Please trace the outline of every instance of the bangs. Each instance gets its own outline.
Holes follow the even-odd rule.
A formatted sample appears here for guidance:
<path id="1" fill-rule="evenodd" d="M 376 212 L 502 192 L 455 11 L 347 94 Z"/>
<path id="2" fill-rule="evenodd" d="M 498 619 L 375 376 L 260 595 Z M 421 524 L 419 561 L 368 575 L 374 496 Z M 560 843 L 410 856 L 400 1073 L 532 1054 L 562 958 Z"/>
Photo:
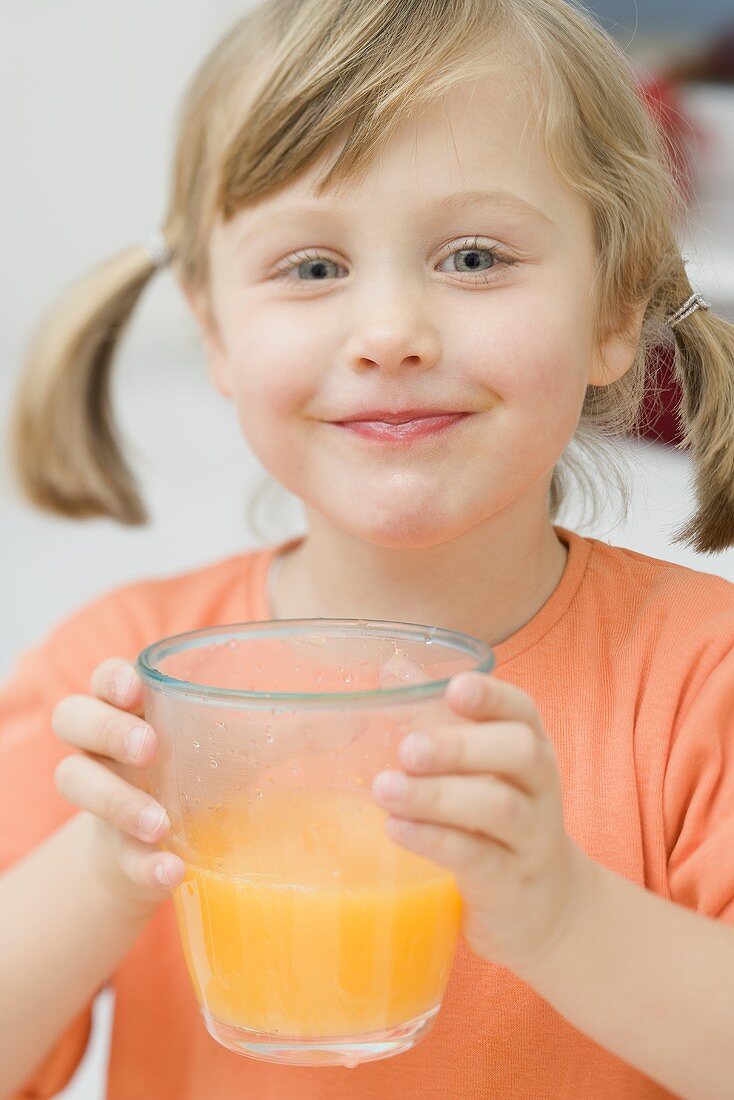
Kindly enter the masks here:
<path id="1" fill-rule="evenodd" d="M 213 201 L 214 211 L 226 222 L 239 210 L 289 184 L 338 145 L 340 150 L 316 185 L 318 195 L 355 179 L 373 162 L 396 129 L 458 85 L 508 68 L 501 4 L 461 0 L 448 3 L 438 0 L 392 1 L 371 6 L 361 20 L 357 9 L 348 27 L 333 26 L 328 41 L 321 32 L 300 39 L 297 22 L 280 47 L 266 75 L 261 71 L 260 85 L 223 152 Z"/>

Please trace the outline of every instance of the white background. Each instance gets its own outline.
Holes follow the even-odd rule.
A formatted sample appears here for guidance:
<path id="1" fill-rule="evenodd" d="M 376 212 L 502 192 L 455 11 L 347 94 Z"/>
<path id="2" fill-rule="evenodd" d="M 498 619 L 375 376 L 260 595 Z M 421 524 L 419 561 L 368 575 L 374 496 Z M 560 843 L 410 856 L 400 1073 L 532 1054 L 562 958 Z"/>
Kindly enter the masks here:
<path id="1" fill-rule="evenodd" d="M 0 416 L 5 419 L 25 342 L 37 317 L 67 282 L 156 226 L 164 213 L 176 102 L 195 67 L 224 29 L 249 6 L 242 0 L 127 0 L 124 5 L 80 0 L 1 0 L 0 11 L 0 145 L 0 232 L 4 261 L 0 268 Z M 241 437 L 228 405 L 208 384 L 195 328 L 168 273 L 153 280 L 126 336 L 115 368 L 114 399 L 128 450 L 153 513 L 152 526 L 127 530 L 107 521 L 74 522 L 35 514 L 15 494 L 5 458 L 0 465 L 0 622 L 0 675 L 6 675 L 20 651 L 78 604 L 128 580 L 179 571 L 255 545 L 259 541 L 246 523 L 246 501 L 263 474 Z M 723 89 L 697 88 L 688 93 L 687 106 L 721 139 L 701 158 L 701 206 L 687 251 L 692 281 L 734 320 L 734 150 L 726 134 L 734 135 L 734 95 Z M 734 551 L 705 559 L 669 544 L 666 537 L 691 511 L 687 458 L 662 447 L 629 444 L 636 501 L 629 525 L 619 529 L 608 516 L 587 533 L 734 579 Z M 65 1096 L 70 1100 L 101 1098 L 112 1000 L 108 994 L 97 1003 L 100 1022 L 84 1063 Z M 283 538 L 298 528 L 299 510 L 291 503 L 270 525 L 271 537 Z M 573 507 L 561 520 L 574 527 Z"/>

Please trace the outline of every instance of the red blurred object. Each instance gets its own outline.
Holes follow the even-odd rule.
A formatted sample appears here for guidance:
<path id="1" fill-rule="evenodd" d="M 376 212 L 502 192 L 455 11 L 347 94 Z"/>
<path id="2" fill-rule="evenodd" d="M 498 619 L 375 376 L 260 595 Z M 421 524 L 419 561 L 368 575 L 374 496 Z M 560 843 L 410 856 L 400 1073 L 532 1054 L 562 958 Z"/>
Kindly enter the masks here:
<path id="1" fill-rule="evenodd" d="M 638 77 L 638 86 L 642 100 L 663 135 L 670 159 L 670 167 L 680 190 L 688 203 L 694 198 L 696 189 L 693 160 L 696 150 L 705 139 L 705 135 L 686 114 L 676 84 L 666 74 L 659 74 L 655 77 L 641 73 Z"/>
<path id="2" fill-rule="evenodd" d="M 699 153 L 708 147 L 709 135 L 698 127 L 683 109 L 679 89 L 688 82 L 734 83 L 734 22 L 730 19 L 703 42 L 693 41 L 691 47 L 654 77 L 640 73 L 637 78 L 641 97 L 664 136 L 669 153 L 671 170 L 686 201 L 690 205 L 696 197 L 696 178 L 694 165 Z M 682 391 L 674 372 L 674 343 L 660 344 L 650 352 L 648 362 L 652 377 L 656 376 L 657 397 L 651 383 L 635 430 L 645 438 L 667 444 L 677 444 L 683 439 L 675 415 L 682 398 Z"/>
<path id="3" fill-rule="evenodd" d="M 671 171 L 687 204 L 695 198 L 696 186 L 692 154 L 705 140 L 705 136 L 685 113 L 674 82 L 664 75 L 655 77 L 639 75 L 638 82 L 641 97 L 664 137 L 670 160 Z M 648 367 L 655 379 L 655 388 L 649 386 L 633 433 L 652 441 L 673 445 L 681 442 L 682 436 L 675 414 L 682 398 L 682 391 L 674 372 L 674 344 L 659 344 L 648 354 Z"/>
<path id="4" fill-rule="evenodd" d="M 648 385 L 640 412 L 635 433 L 651 441 L 672 445 L 680 443 L 683 437 L 676 418 L 676 413 L 682 398 L 682 391 L 674 371 L 674 347 L 672 343 L 656 345 L 648 355 L 648 368 L 651 381 Z"/>

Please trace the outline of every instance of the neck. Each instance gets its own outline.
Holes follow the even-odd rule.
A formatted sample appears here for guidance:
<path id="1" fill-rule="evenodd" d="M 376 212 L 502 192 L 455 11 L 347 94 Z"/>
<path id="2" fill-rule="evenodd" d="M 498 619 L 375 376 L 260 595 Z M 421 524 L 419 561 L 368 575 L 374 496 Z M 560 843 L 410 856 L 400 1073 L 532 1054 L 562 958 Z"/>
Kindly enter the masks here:
<path id="1" fill-rule="evenodd" d="M 311 617 L 380 619 L 424 624 L 459 630 L 496 645 L 512 635 L 535 615 L 556 588 L 565 568 L 567 553 L 544 510 L 521 515 L 516 507 L 499 514 L 460 537 L 439 545 L 418 549 L 395 549 L 373 545 L 334 526 L 320 514 L 309 516 L 309 535 L 283 556 L 271 591 L 271 613 L 277 619 Z"/>

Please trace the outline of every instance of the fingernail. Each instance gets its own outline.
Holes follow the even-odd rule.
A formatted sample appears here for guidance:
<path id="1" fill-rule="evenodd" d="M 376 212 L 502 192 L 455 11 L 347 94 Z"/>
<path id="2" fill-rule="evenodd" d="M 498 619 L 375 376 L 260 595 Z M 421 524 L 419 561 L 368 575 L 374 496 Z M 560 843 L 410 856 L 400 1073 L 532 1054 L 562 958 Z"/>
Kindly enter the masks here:
<path id="1" fill-rule="evenodd" d="M 160 884 L 169 887 L 171 884 L 168 878 L 167 867 L 162 863 L 158 863 L 155 868 L 155 876 Z"/>
<path id="2" fill-rule="evenodd" d="M 155 872 L 155 876 L 160 883 L 165 886 L 171 888 L 172 884 L 169 874 L 167 865 L 165 862 L 161 862 L 156 865 Z"/>
<path id="3" fill-rule="evenodd" d="M 426 766 L 431 762 L 433 753 L 433 741 L 429 736 L 423 733 L 410 733 L 401 744 L 401 754 L 406 762 L 413 766 L 422 767 Z"/>
<path id="4" fill-rule="evenodd" d="M 111 686 L 113 698 L 118 701 L 123 702 L 132 695 L 136 686 L 137 680 L 134 674 L 131 670 L 126 668 L 121 670 L 114 675 Z"/>
<path id="5" fill-rule="evenodd" d="M 140 813 L 139 824 L 140 829 L 146 836 L 151 837 L 155 835 L 166 820 L 167 816 L 165 810 L 161 807 L 153 804 Z"/>
<path id="6" fill-rule="evenodd" d="M 169 866 L 174 860 L 170 859 L 158 863 L 155 868 L 154 874 L 159 883 L 169 888 L 173 888 L 175 879 L 181 880 L 180 868 L 176 858 L 176 871 L 169 870 Z"/>
<path id="7" fill-rule="evenodd" d="M 130 757 L 134 759 L 139 759 L 142 755 L 150 732 L 148 727 L 144 725 L 134 725 L 128 732 L 125 740 L 126 750 Z"/>
<path id="8" fill-rule="evenodd" d="M 483 695 L 483 682 L 473 676 L 469 677 L 468 676 L 460 681 L 459 688 L 460 696 L 465 703 L 471 706 L 476 706 L 481 702 Z"/>
<path id="9" fill-rule="evenodd" d="M 401 772 L 386 771 L 378 774 L 374 782 L 374 791 L 377 796 L 382 798 L 391 799 L 400 797 L 406 793 L 408 784 L 407 779 Z"/>

